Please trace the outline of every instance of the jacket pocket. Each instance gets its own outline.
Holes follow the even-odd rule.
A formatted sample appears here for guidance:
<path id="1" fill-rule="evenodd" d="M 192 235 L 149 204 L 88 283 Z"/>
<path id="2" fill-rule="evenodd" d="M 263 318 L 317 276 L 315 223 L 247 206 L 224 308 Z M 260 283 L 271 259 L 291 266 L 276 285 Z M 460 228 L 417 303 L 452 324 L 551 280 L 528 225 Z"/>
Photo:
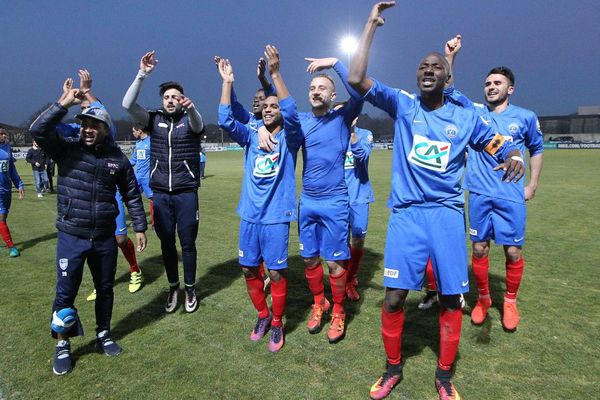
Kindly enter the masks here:
<path id="1" fill-rule="evenodd" d="M 71 211 L 72 205 L 72 199 L 68 197 L 66 205 L 63 207 L 62 212 L 62 219 L 63 221 L 69 219 Z"/>
<path id="2" fill-rule="evenodd" d="M 155 165 L 150 174 L 150 176 L 151 178 L 157 169 L 158 167 L 158 161 L 157 159 Z"/>
<path id="3" fill-rule="evenodd" d="M 194 177 L 195 179 L 195 176 L 191 169 L 190 168 L 186 160 L 184 160 L 183 163 L 187 169 L 187 170 L 193 179 Z"/>

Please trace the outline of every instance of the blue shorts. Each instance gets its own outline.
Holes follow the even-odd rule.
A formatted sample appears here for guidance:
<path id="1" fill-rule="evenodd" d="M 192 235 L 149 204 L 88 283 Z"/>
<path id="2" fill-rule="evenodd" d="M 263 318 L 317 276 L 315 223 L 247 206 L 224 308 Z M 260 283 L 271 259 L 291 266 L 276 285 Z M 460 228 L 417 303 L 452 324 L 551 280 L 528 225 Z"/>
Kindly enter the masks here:
<path id="1" fill-rule="evenodd" d="M 369 208 L 369 204 L 362 204 L 350 205 L 350 212 L 349 217 L 351 233 L 353 238 L 365 238 L 367 233 L 368 223 Z"/>
<path id="2" fill-rule="evenodd" d="M 0 193 L 0 214 L 6 215 L 10 212 L 9 211 L 11 205 L 12 193 L 9 191 L 10 192 Z"/>
<path id="3" fill-rule="evenodd" d="M 400 209 L 394 209 L 390 216 L 385 248 L 384 265 L 384 286 L 394 288 L 420 291 L 422 287 L 428 258 L 431 258 L 438 291 L 445 295 L 465 293 L 469 290 L 464 212 L 442 206 L 413 206 Z"/>
<path id="4" fill-rule="evenodd" d="M 264 260 L 265 265 L 268 269 L 279 270 L 287 268 L 289 233 L 289 223 L 271 224 L 259 224 L 241 220 L 240 224 L 239 239 L 239 251 L 238 258 L 239 264 L 245 267 L 256 267 Z"/>
<path id="5" fill-rule="evenodd" d="M 470 239 L 474 242 L 485 242 L 491 239 L 497 244 L 511 246 L 523 246 L 525 242 L 526 216 L 526 208 L 525 204 L 492 197 L 475 193 L 469 193 L 469 229 Z"/>
<path id="6" fill-rule="evenodd" d="M 300 256 L 307 258 L 320 256 L 327 261 L 335 261 L 346 260 L 350 258 L 348 242 L 349 220 L 349 204 L 347 196 L 338 196 L 331 198 L 314 198 L 301 195 L 299 205 L 299 230 Z"/>
<path id="7" fill-rule="evenodd" d="M 153 197 L 153 192 L 150 186 L 149 182 L 149 178 L 136 177 L 138 184 L 139 189 L 142 194 L 143 192 L 147 199 L 152 199 Z"/>
<path id="8" fill-rule="evenodd" d="M 116 197 L 117 204 L 119 209 L 119 213 L 116 219 L 116 223 L 115 236 L 123 235 L 127 235 L 127 227 L 125 209 L 123 201 L 121 196 L 118 191 L 115 197 Z"/>

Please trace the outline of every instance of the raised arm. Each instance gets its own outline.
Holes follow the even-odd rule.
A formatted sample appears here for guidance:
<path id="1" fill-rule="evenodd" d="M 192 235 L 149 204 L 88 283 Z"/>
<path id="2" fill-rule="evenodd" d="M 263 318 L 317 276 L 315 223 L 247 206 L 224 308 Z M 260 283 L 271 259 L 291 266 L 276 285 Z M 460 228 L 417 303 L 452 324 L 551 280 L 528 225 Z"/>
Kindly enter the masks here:
<path id="1" fill-rule="evenodd" d="M 456 55 L 458 54 L 462 46 L 462 37 L 459 33 L 455 37 L 447 41 L 444 47 L 445 57 L 449 65 L 450 69 L 449 73 L 450 77 L 448 81 L 445 86 L 447 88 L 453 86 L 454 82 L 454 67 Z"/>
<path id="2" fill-rule="evenodd" d="M 265 59 L 261 57 L 258 61 L 257 70 L 257 77 L 266 96 L 271 96 L 269 95 L 275 94 L 273 86 L 270 84 L 265 75 L 266 69 L 266 65 L 267 63 Z"/>
<path id="3" fill-rule="evenodd" d="M 137 101 L 141 88 L 143 82 L 154 69 L 158 61 L 155 57 L 155 51 L 148 52 L 141 58 L 140 63 L 139 70 L 134 80 L 123 98 L 122 105 L 133 118 L 137 122 L 146 126 L 149 124 L 149 115 L 148 111 L 139 105 Z"/>
<path id="4" fill-rule="evenodd" d="M 268 62 L 269 73 L 274 84 L 278 99 L 281 101 L 289 96 L 288 90 L 281 75 L 280 68 L 280 59 L 278 51 L 276 47 L 271 45 L 267 45 L 264 53 L 266 58 Z"/>
<path id="5" fill-rule="evenodd" d="M 332 68 L 337 74 L 346 89 L 351 96 L 355 98 L 360 98 L 363 96 L 357 92 L 348 82 L 348 69 L 339 59 L 331 57 L 327 58 L 310 58 L 308 57 L 304 59 L 310 63 L 307 67 L 307 72 L 312 73 Z"/>
<path id="6" fill-rule="evenodd" d="M 222 86 L 221 97 L 219 106 L 218 121 L 220 127 L 226 131 L 227 131 L 231 138 L 243 147 L 247 145 L 249 141 L 249 131 L 247 127 L 235 119 L 232 112 L 231 103 L 231 91 L 233 86 L 234 80 L 233 68 L 229 60 L 220 58 L 218 66 L 219 68 L 219 73 L 222 79 Z"/>
<path id="7" fill-rule="evenodd" d="M 386 9 L 395 5 L 395 1 L 381 2 L 374 5 L 369 16 L 359 42 L 358 48 L 352 59 L 349 75 L 348 82 L 359 94 L 364 95 L 369 91 L 373 83 L 371 79 L 366 76 L 369 52 L 375 32 L 378 27 L 383 25 L 385 21 L 381 14 Z"/>

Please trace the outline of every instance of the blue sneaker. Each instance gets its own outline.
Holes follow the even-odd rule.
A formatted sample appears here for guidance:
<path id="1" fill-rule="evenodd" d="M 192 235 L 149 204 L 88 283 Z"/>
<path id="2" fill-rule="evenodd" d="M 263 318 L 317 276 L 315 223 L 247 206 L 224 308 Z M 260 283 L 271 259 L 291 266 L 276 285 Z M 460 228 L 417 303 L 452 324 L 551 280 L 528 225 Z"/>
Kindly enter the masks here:
<path id="1" fill-rule="evenodd" d="M 20 256 L 20 252 L 16 247 L 12 247 L 10 248 L 9 249 L 9 257 L 18 257 Z"/>
<path id="2" fill-rule="evenodd" d="M 63 375 L 68 373 L 72 371 L 72 362 L 70 348 L 70 340 L 59 340 L 57 344 L 54 359 L 53 372 L 57 375 Z"/>
<path id="3" fill-rule="evenodd" d="M 117 356 L 122 352 L 122 348 L 111 338 L 110 338 L 108 330 L 104 330 L 97 334 L 96 345 L 96 349 L 101 352 L 108 356 L 112 357 Z"/>
<path id="4" fill-rule="evenodd" d="M 271 327 L 272 316 L 270 313 L 269 316 L 265 318 L 258 318 L 255 327 L 251 333 L 250 338 L 252 341 L 256 342 L 262 338 Z"/>

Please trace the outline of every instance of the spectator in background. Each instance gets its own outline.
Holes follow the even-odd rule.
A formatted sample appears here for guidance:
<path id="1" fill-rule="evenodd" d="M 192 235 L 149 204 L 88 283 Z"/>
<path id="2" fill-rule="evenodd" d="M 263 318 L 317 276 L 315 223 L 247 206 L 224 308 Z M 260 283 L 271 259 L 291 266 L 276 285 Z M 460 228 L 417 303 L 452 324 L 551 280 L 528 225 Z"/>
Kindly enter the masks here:
<path id="1" fill-rule="evenodd" d="M 47 162 L 47 158 L 45 152 L 40 148 L 38 146 L 35 140 L 33 140 L 33 147 L 28 150 L 26 157 L 26 162 L 30 163 L 32 167 L 33 175 L 36 188 L 37 196 L 38 198 L 42 198 L 45 185 L 48 179 L 46 173 Z"/>
<path id="2" fill-rule="evenodd" d="M 140 191 L 144 194 L 149 201 L 151 224 L 154 227 L 153 191 L 150 187 L 150 138 L 144 128 L 144 127 L 139 124 L 135 124 L 132 128 L 132 133 L 136 140 L 135 147 L 130 157 L 130 163 L 134 168 L 136 177 Z"/>
<path id="3" fill-rule="evenodd" d="M 206 157 L 204 149 L 201 149 L 200 156 L 200 175 L 201 179 L 205 179 L 205 173 Z"/>

